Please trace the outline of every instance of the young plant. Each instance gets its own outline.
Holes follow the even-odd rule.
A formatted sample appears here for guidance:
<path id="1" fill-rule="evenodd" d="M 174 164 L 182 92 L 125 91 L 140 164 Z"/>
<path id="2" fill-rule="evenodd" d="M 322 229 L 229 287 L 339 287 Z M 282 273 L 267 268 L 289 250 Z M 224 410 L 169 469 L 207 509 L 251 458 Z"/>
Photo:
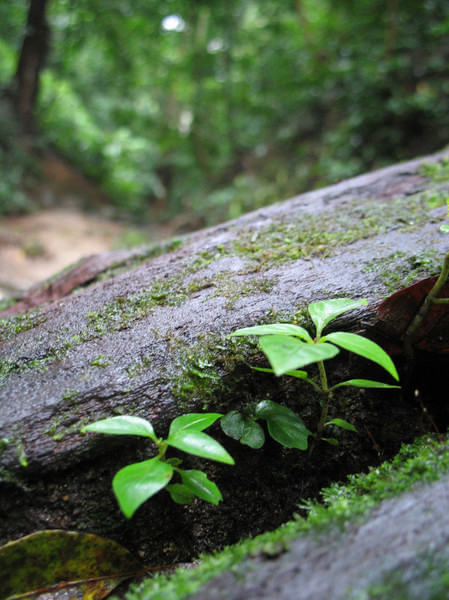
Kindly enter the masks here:
<path id="1" fill-rule="evenodd" d="M 260 336 L 259 344 L 271 365 L 269 369 L 255 368 L 259 371 L 273 373 L 277 376 L 286 375 L 301 379 L 311 385 L 320 397 L 321 413 L 315 432 L 309 431 L 299 416 L 289 409 L 272 401 L 264 400 L 257 404 L 252 415 L 245 415 L 233 410 L 221 419 L 221 427 L 226 434 L 253 448 L 260 448 L 264 442 L 264 431 L 256 420 L 262 419 L 266 421 L 269 434 L 278 442 L 289 448 L 308 449 L 308 436 L 313 436 L 317 441 L 322 439 L 332 444 L 338 444 L 336 439 L 323 437 L 324 428 L 332 425 L 349 430 L 356 431 L 353 425 L 342 419 L 336 418 L 328 420 L 329 403 L 335 390 L 341 387 L 350 386 L 361 388 L 396 388 L 400 386 L 364 379 L 352 379 L 329 386 L 324 361 L 333 358 L 339 353 L 341 348 L 364 357 L 381 366 L 398 382 L 399 377 L 391 359 L 378 344 L 357 334 L 345 332 L 334 332 L 323 335 L 324 328 L 337 316 L 366 304 L 367 300 L 355 300 L 342 298 L 311 303 L 307 309 L 316 329 L 313 338 L 306 329 L 295 324 L 279 323 L 244 328 L 233 332 L 230 336 Z M 309 377 L 308 372 L 300 369 L 315 362 L 318 368 L 319 382 L 315 381 Z"/>
<path id="2" fill-rule="evenodd" d="M 214 460 L 228 464 L 234 464 L 234 461 L 222 445 L 203 431 L 223 415 L 216 413 L 191 413 L 175 418 L 171 423 L 167 439 L 158 438 L 151 423 L 144 419 L 133 416 L 118 416 L 98 421 L 85 427 L 80 431 L 125 435 L 135 435 L 150 438 L 158 448 L 158 454 L 151 459 L 129 465 L 118 471 L 113 480 L 113 490 L 122 511 L 127 518 L 131 517 L 139 506 L 162 489 L 166 488 L 175 503 L 185 504 L 190 503 L 196 496 L 217 506 L 222 496 L 216 484 L 209 480 L 204 472 L 197 470 L 186 470 L 181 468 L 182 461 L 178 458 L 166 458 L 166 452 L 170 446 L 193 455 Z M 176 472 L 180 477 L 181 483 L 169 483 Z"/>

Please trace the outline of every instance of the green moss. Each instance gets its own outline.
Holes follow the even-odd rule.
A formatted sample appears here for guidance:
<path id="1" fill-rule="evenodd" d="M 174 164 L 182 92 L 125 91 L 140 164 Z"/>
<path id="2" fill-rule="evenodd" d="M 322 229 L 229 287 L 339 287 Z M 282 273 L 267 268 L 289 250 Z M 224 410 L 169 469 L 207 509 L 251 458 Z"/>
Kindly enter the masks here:
<path id="1" fill-rule="evenodd" d="M 22 314 L 0 320 L 0 341 L 4 341 L 13 337 L 21 332 L 29 330 L 46 321 L 48 318 L 37 310 L 24 315 Z"/>
<path id="2" fill-rule="evenodd" d="M 91 366 L 99 367 L 102 368 L 106 368 L 111 363 L 111 359 L 105 356 L 100 354 L 91 361 Z"/>
<path id="3" fill-rule="evenodd" d="M 430 248 L 422 250 L 411 256 L 399 251 L 385 257 L 376 259 L 368 263 L 363 267 L 362 272 L 370 273 L 375 272 L 378 278 L 386 287 L 389 293 L 410 285 L 423 278 L 437 275 L 441 269 L 443 257 L 439 251 Z"/>
<path id="4" fill-rule="evenodd" d="M 449 445 L 447 441 L 440 443 L 431 435 L 419 439 L 413 444 L 404 446 L 393 461 L 387 462 L 366 474 L 350 476 L 348 485 L 336 484 L 323 491 L 323 504 L 316 501 L 306 503 L 305 507 L 308 513 L 307 519 L 298 518 L 286 524 L 275 531 L 263 534 L 253 539 L 245 540 L 222 551 L 200 557 L 201 561 L 197 569 L 179 569 L 174 576 L 160 575 L 132 587 L 126 598 L 130 600 L 140 600 L 150 597 L 154 600 L 180 600 L 191 596 L 208 580 L 226 570 L 232 570 L 238 573 L 239 565 L 245 557 L 261 554 L 273 555 L 285 549 L 293 539 L 305 532 L 318 532 L 336 524 L 342 527 L 349 519 L 361 520 L 366 512 L 384 499 L 397 495 L 410 489 L 415 485 L 434 481 L 449 470 Z M 442 570 L 441 579 L 446 582 L 447 570 Z M 442 596 L 435 596 L 435 600 Z"/>
<path id="5" fill-rule="evenodd" d="M 449 158 L 444 158 L 439 162 L 427 163 L 423 163 L 419 168 L 419 172 L 422 176 L 427 177 L 434 182 L 445 182 L 449 181 Z"/>

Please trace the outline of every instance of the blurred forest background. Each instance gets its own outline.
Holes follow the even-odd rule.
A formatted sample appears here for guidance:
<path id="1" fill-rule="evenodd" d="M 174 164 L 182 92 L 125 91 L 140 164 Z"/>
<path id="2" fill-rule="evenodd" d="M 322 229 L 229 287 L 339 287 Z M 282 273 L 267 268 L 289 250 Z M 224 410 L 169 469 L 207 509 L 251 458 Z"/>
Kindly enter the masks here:
<path id="1" fill-rule="evenodd" d="M 35 209 L 44 199 L 36 192 L 43 177 L 82 186 L 89 203 L 108 204 L 116 215 L 126 215 L 140 222 L 180 218 L 186 230 L 236 217 L 244 212 L 371 169 L 438 150 L 449 142 L 449 0 L 191 0 L 9 0 L 0 2 L 0 216 Z M 26 34 L 39 41 L 26 60 L 38 76 L 34 92 L 19 70 Z"/>

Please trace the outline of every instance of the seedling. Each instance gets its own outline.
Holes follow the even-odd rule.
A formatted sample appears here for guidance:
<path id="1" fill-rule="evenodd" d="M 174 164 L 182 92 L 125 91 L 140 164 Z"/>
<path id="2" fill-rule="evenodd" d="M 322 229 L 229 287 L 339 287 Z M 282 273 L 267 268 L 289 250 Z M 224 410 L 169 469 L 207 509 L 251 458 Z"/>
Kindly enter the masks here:
<path id="1" fill-rule="evenodd" d="M 191 413 L 175 418 L 171 423 L 167 439 L 158 438 L 151 423 L 144 419 L 133 416 L 118 416 L 98 421 L 83 428 L 81 432 L 95 432 L 108 434 L 135 435 L 150 438 L 158 448 L 158 454 L 151 459 L 129 465 L 118 471 L 113 480 L 113 490 L 122 511 L 127 518 L 131 517 L 139 506 L 165 487 L 175 502 L 181 504 L 188 504 L 197 497 L 218 506 L 222 496 L 216 484 L 208 479 L 206 474 L 199 470 L 186 470 L 181 468 L 182 460 L 178 458 L 166 458 L 166 452 L 170 446 L 190 454 L 228 464 L 235 463 L 224 447 L 203 431 L 223 415 L 216 413 Z M 170 483 L 174 474 L 180 475 L 181 483 Z"/>
<path id="2" fill-rule="evenodd" d="M 324 328 L 337 316 L 366 304 L 366 300 L 355 300 L 342 298 L 310 303 L 308 311 L 315 327 L 314 337 L 303 327 L 293 324 L 283 323 L 263 325 L 239 329 L 230 336 L 258 336 L 260 346 L 272 368 L 254 368 L 259 371 L 273 373 L 277 376 L 288 375 L 305 381 L 317 392 L 321 407 L 321 413 L 315 432 L 309 431 L 300 417 L 290 409 L 272 401 L 264 400 L 258 403 L 251 415 L 245 415 L 233 410 L 221 419 L 221 427 L 226 434 L 253 448 L 259 448 L 263 445 L 265 437 L 263 429 L 256 421 L 261 419 L 266 421 L 268 432 L 271 437 L 286 447 L 306 450 L 308 446 L 308 437 L 313 436 L 317 441 L 323 440 L 335 445 L 339 443 L 336 439 L 323 437 L 324 428 L 333 425 L 347 430 L 356 431 L 353 425 L 342 419 L 336 418 L 328 420 L 329 404 L 335 390 L 345 386 L 387 389 L 400 386 L 364 379 L 352 379 L 329 386 L 324 361 L 333 358 L 339 353 L 341 348 L 359 355 L 381 366 L 398 382 L 399 378 L 392 360 L 378 344 L 357 334 L 346 332 L 334 332 L 323 335 Z M 306 371 L 298 369 L 313 363 L 318 364 L 319 382 L 311 379 Z"/>

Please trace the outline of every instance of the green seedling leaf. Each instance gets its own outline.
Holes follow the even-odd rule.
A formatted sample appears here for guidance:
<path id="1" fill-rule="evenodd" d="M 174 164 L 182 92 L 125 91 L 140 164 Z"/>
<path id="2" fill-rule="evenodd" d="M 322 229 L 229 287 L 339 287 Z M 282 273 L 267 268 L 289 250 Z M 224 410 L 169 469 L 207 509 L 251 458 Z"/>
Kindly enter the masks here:
<path id="1" fill-rule="evenodd" d="M 394 364 L 390 357 L 379 345 L 372 341 L 357 334 L 345 332 L 335 332 L 325 336 L 323 340 L 331 342 L 344 349 L 359 355 L 378 364 L 386 370 L 394 379 L 399 380 L 398 374 Z"/>
<path id="2" fill-rule="evenodd" d="M 188 429 L 186 430 L 180 430 L 167 438 L 166 443 L 171 446 L 188 453 L 205 458 L 214 460 L 228 464 L 234 464 L 234 460 L 225 449 L 224 447 L 211 437 L 203 432 Z"/>
<path id="3" fill-rule="evenodd" d="M 157 457 L 148 460 L 128 465 L 117 472 L 113 480 L 113 489 L 123 514 L 130 519 L 139 506 L 166 486 L 170 481 L 172 477 L 174 469 L 170 464 L 162 461 Z"/>
<path id="4" fill-rule="evenodd" d="M 47 597 L 46 592 L 51 593 L 53 587 L 57 586 L 59 596 L 66 598 L 84 598 L 94 600 L 99 600 L 107 595 L 122 581 L 132 576 L 141 574 L 144 570 L 141 562 L 127 550 L 113 541 L 90 534 L 53 530 L 35 533 L 0 547 L 0 598 L 31 597 Z"/>
<path id="5" fill-rule="evenodd" d="M 214 505 L 218 505 L 222 498 L 221 492 L 220 491 L 214 482 L 210 481 L 205 473 L 199 470 L 179 470 L 183 483 L 189 491 L 198 497 Z"/>
<path id="6" fill-rule="evenodd" d="M 317 336 L 320 337 L 323 329 L 329 322 L 338 316 L 346 312 L 367 304 L 367 299 L 355 300 L 344 298 L 339 298 L 316 302 L 309 304 L 308 311 L 316 328 Z"/>
<path id="7" fill-rule="evenodd" d="M 267 357 L 274 372 L 278 376 L 282 375 L 295 370 L 308 364 L 329 359 L 337 355 L 339 351 L 335 346 L 326 343 L 312 344 L 303 342 L 291 336 L 275 335 L 261 337 L 259 344 Z"/>
<path id="8" fill-rule="evenodd" d="M 250 447 L 254 449 L 260 449 L 264 445 L 265 439 L 265 434 L 263 428 L 259 424 L 254 421 L 246 422 L 244 428 L 240 441 L 241 443 Z"/>
<path id="9" fill-rule="evenodd" d="M 217 413 L 190 413 L 178 417 L 173 420 L 170 426 L 169 435 L 172 435 L 181 430 L 187 430 L 202 431 L 214 423 L 218 419 L 224 415 Z"/>
<path id="10" fill-rule="evenodd" d="M 223 417 L 220 424 L 224 433 L 235 440 L 239 440 L 242 444 L 247 445 L 254 449 L 258 449 L 263 446 L 265 439 L 265 435 L 262 427 L 253 420 L 247 421 L 244 418 L 242 414 L 237 411 L 232 411 Z"/>
<path id="11" fill-rule="evenodd" d="M 255 413 L 258 418 L 264 419 L 267 423 L 268 430 L 271 437 L 281 444 L 288 448 L 296 448 L 302 450 L 306 450 L 308 445 L 307 439 L 310 434 L 303 422 L 293 411 L 272 401 L 266 400 L 261 402 L 257 405 Z"/>
<path id="12" fill-rule="evenodd" d="M 275 334 L 293 336 L 298 337 L 307 342 L 312 343 L 312 339 L 309 333 L 302 327 L 296 325 L 285 323 L 279 323 L 277 324 L 272 324 L 249 327 L 240 329 L 230 334 L 229 337 L 240 336 L 254 336 L 277 335 Z"/>
<path id="13" fill-rule="evenodd" d="M 175 503 L 184 505 L 185 504 L 190 504 L 194 500 L 195 496 L 186 486 L 182 484 L 177 483 L 175 484 L 169 484 L 166 488 L 170 495 L 172 499 Z"/>
<path id="14" fill-rule="evenodd" d="M 360 388 L 364 388 L 393 389 L 400 389 L 400 386 L 387 384 L 385 383 L 371 380 L 361 379 L 352 379 L 335 385 L 332 389 L 335 389 L 339 387 L 346 386 L 350 386 Z"/>
<path id="15" fill-rule="evenodd" d="M 304 371 L 300 370 L 295 370 L 287 372 L 284 374 L 286 375 L 301 379 L 307 379 L 308 377 L 308 373 Z M 274 370 L 272 369 L 266 368 L 252 367 L 252 369 L 257 371 L 274 374 Z"/>
<path id="16" fill-rule="evenodd" d="M 220 422 L 220 426 L 224 433 L 233 439 L 240 440 L 243 434 L 244 429 L 245 425 L 245 420 L 242 414 L 237 411 L 231 411 L 223 417 Z"/>
<path id="17" fill-rule="evenodd" d="M 322 440 L 332 445 L 337 446 L 339 445 L 339 443 L 337 439 L 333 438 L 324 438 L 323 436 Z"/>
<path id="18" fill-rule="evenodd" d="M 98 421 L 87 426 L 80 430 L 83 432 L 93 432 L 109 434 L 130 435 L 137 435 L 151 438 L 154 442 L 157 439 L 152 425 L 149 421 L 139 417 L 123 415 Z"/>
<path id="19" fill-rule="evenodd" d="M 342 419 L 338 418 L 334 418 L 325 424 L 325 426 L 334 425 L 343 429 L 354 432 L 358 433 L 356 428 L 353 425 L 346 421 Z"/>

